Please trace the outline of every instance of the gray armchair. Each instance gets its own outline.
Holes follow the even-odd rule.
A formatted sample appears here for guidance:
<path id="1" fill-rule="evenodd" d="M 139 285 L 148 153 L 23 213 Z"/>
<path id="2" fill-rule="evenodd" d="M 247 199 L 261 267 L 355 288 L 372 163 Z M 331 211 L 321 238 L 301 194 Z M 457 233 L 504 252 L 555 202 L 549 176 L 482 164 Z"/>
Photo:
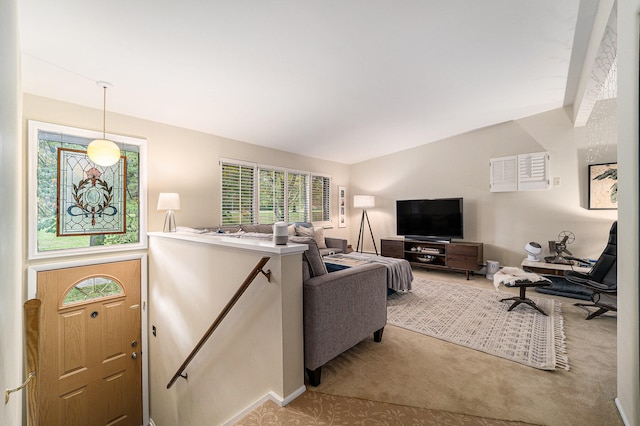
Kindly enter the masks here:
<path id="1" fill-rule="evenodd" d="M 376 342 L 380 343 L 387 318 L 386 300 L 387 296 L 386 267 L 380 264 L 368 264 L 327 273 L 314 240 L 308 240 L 309 248 L 303 256 L 303 289 L 304 351 L 305 367 L 311 386 L 319 386 L 321 378 L 321 367 L 329 361 L 357 344 L 368 336 L 373 335 Z"/>

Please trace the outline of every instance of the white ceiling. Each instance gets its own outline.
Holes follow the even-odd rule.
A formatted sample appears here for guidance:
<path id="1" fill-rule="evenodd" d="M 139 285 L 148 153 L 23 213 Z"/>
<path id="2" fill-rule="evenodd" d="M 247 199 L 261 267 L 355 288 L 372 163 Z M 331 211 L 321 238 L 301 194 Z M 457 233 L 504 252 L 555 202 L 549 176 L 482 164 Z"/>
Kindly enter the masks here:
<path id="1" fill-rule="evenodd" d="M 291 152 L 351 164 L 484 127 L 554 109 L 572 103 L 597 0 L 589 0 L 590 10 L 579 14 L 580 0 L 232 0 L 116 0 L 101 2 L 90 0 L 19 0 L 22 50 L 23 92 L 102 109 L 102 89 L 94 83 L 102 79 L 114 85 L 107 93 L 107 110 Z"/>

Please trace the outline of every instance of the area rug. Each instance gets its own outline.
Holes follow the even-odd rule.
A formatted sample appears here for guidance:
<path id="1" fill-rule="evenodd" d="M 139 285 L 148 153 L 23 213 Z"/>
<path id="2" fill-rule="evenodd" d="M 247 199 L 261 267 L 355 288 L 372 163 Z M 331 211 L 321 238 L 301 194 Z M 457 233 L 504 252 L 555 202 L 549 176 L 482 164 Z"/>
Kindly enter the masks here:
<path id="1" fill-rule="evenodd" d="M 470 286 L 415 279 L 412 284 L 413 290 L 405 293 L 395 293 L 388 298 L 388 323 L 403 328 L 543 370 L 553 370 L 557 368 L 570 369 L 566 351 L 561 304 L 553 299 L 541 298 L 530 298 L 549 315 L 543 315 L 525 304 L 521 304 L 509 313 L 510 301 L 501 302 L 500 299 L 512 297 L 512 293 L 479 288 Z"/>

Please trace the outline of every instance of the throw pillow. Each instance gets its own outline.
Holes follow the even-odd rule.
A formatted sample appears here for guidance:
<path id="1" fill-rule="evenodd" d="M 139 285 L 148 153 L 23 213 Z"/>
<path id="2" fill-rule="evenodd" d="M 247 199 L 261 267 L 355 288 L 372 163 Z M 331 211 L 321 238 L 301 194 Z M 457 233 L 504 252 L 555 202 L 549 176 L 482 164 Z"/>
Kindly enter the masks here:
<path id="1" fill-rule="evenodd" d="M 292 224 L 288 226 L 288 235 L 291 236 L 295 236 L 296 234 L 296 228 L 295 224 Z"/>
<path id="2" fill-rule="evenodd" d="M 296 226 L 296 235 L 301 236 L 308 237 L 314 239 L 315 239 L 315 233 L 313 228 L 309 228 L 300 226 Z"/>
<path id="3" fill-rule="evenodd" d="M 314 227 L 314 231 L 315 239 L 318 245 L 319 250 L 320 249 L 325 249 L 327 248 L 325 239 L 322 227 Z"/>
<path id="4" fill-rule="evenodd" d="M 328 273 L 325 265 L 320 254 L 318 247 L 315 241 L 311 238 L 306 242 L 309 248 L 305 251 L 303 255 L 309 265 L 310 273 L 311 277 L 319 276 Z"/>

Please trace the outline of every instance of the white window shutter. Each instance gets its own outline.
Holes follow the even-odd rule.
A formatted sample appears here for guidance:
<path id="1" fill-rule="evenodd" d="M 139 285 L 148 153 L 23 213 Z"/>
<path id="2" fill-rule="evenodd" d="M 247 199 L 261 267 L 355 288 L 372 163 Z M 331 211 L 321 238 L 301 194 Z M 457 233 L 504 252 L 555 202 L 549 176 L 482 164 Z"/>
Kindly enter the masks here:
<path id="1" fill-rule="evenodd" d="M 518 175 L 517 171 L 518 161 L 518 156 L 508 156 L 510 157 L 505 157 L 490 159 L 490 192 L 499 192 L 518 191 Z"/>
<path id="2" fill-rule="evenodd" d="M 524 154 L 518 155 L 518 190 L 522 191 L 535 190 L 542 190 L 550 188 L 549 165 L 549 154 L 546 152 L 540 152 L 538 153 Z"/>

